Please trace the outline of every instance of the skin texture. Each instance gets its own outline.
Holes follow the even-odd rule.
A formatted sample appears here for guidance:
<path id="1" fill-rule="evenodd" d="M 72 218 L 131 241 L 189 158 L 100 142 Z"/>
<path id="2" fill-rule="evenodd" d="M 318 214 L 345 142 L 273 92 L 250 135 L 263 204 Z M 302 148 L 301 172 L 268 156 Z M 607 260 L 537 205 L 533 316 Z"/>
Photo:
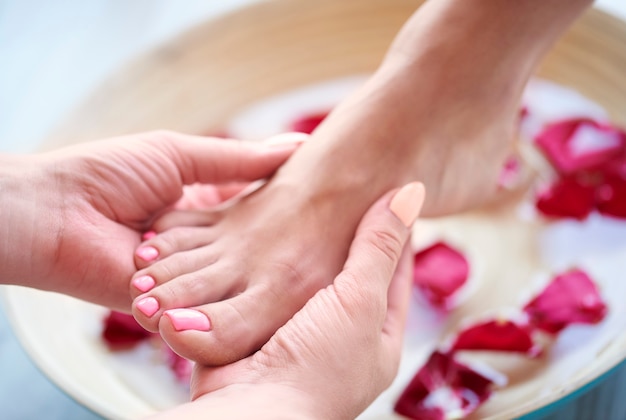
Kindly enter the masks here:
<path id="1" fill-rule="evenodd" d="M 423 212 L 430 216 L 447 214 L 482 204 L 495 194 L 499 170 L 510 151 L 517 125 L 521 92 L 541 57 L 590 1 L 503 2 L 499 0 L 430 0 L 416 13 L 400 32 L 379 69 L 363 87 L 336 108 L 305 144 L 265 187 L 228 208 L 217 211 L 172 212 L 157 220 L 153 228 L 160 234 L 141 245 L 135 257 L 139 277 L 150 276 L 156 287 L 147 291 L 129 288 L 134 299 L 133 312 L 138 322 L 151 331 L 158 331 L 177 353 L 209 366 L 233 362 L 259 349 L 312 296 L 340 272 L 359 221 L 369 206 L 384 192 L 417 178 L 430 190 Z M 165 311 L 175 308 L 195 308 L 205 316 L 201 329 L 178 329 Z M 149 248 L 153 258 L 141 258 Z M 153 306 L 145 312 L 147 301 Z"/>
<path id="2" fill-rule="evenodd" d="M 422 184 L 413 184 L 385 195 L 371 207 L 361 222 L 342 270 L 329 286 L 317 292 L 314 297 L 255 354 L 232 364 L 220 367 L 195 366 L 192 382 L 192 402 L 160 414 L 155 418 L 201 418 L 209 413 L 216 418 L 278 418 L 353 419 L 370 404 L 372 400 L 390 384 L 398 369 L 411 285 L 411 252 L 406 246 L 410 226 L 417 216 L 424 198 Z"/>
<path id="3" fill-rule="evenodd" d="M 132 253 L 141 241 L 141 235 L 159 214 L 171 208 L 183 195 L 183 186 L 197 182 L 210 183 L 248 182 L 269 176 L 285 161 L 298 146 L 297 142 L 271 146 L 188 136 L 169 132 L 153 132 L 94 142 L 39 155 L 27 156 L 0 155 L 0 191 L 3 222 L 0 228 L 0 265 L 2 269 L 1 283 L 15 284 L 64 293 L 120 310 L 129 311 L 131 300 L 128 294 L 128 283 L 135 270 Z M 204 197 L 214 201 L 221 199 L 221 193 L 233 194 L 229 187 L 224 191 L 210 185 L 201 187 Z M 178 204 L 189 205 L 197 191 Z"/>
<path id="4" fill-rule="evenodd" d="M 590 2 L 579 0 L 549 0 L 542 2 L 503 2 L 499 0 L 431 0 L 405 26 L 373 79 L 335 111 L 314 136 L 264 188 L 226 208 L 210 212 L 167 212 L 183 195 L 183 184 L 248 181 L 269 176 L 294 149 L 249 150 L 168 133 L 155 133 L 87 145 L 35 157 L 0 157 L 0 188 L 4 221 L 0 235 L 0 262 L 4 282 L 63 292 L 120 309 L 127 307 L 126 283 L 133 264 L 131 252 L 140 242 L 140 234 L 152 225 L 161 233 L 141 246 L 154 246 L 160 254 L 154 262 L 134 258 L 143 273 L 154 274 L 159 285 L 143 296 L 132 288 L 135 315 L 148 329 L 159 330 L 177 351 L 207 364 L 196 366 L 192 388 L 194 401 L 163 415 L 180 418 L 316 418 L 353 418 L 389 384 L 397 367 L 409 288 L 408 258 L 388 285 L 409 231 L 390 211 L 390 195 L 371 208 L 357 229 L 363 215 L 383 192 L 413 179 L 423 180 L 432 191 L 424 209 L 429 215 L 442 214 L 477 205 L 488 197 L 515 126 L 519 94 L 534 66 L 551 43 Z M 161 309 L 195 305 L 211 319 L 212 331 L 176 331 Z M 147 296 L 158 298 L 161 308 L 152 318 L 137 312 L 136 302 Z M 189 208 L 199 202 L 193 198 L 179 205 Z M 236 295 L 237 301 L 213 302 Z M 236 361 L 223 367 L 208 365 Z"/>

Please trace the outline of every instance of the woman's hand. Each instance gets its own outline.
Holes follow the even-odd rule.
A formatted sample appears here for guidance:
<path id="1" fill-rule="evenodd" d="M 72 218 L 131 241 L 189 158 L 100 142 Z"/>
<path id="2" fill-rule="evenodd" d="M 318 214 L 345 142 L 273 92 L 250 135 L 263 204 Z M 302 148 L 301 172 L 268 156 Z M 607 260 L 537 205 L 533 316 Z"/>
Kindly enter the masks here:
<path id="1" fill-rule="evenodd" d="M 343 270 L 331 285 L 321 290 L 255 354 L 232 364 L 220 367 L 196 366 L 192 381 L 192 402 L 160 415 L 164 417 L 191 418 L 288 418 L 353 419 L 373 401 L 391 382 L 397 372 L 412 280 L 410 254 L 406 246 L 410 227 L 420 211 L 424 196 L 423 185 L 414 183 L 383 197 L 374 204 L 362 220 Z"/>
<path id="2" fill-rule="evenodd" d="M 133 252 L 141 240 L 141 236 L 155 217 L 182 198 L 184 186 L 197 183 L 223 184 L 248 182 L 270 176 L 291 154 L 303 139 L 303 135 L 294 133 L 273 144 L 196 137 L 170 132 L 150 132 L 83 144 L 40 155 L 28 156 L 0 156 L 0 207 L 3 218 L 0 235 L 0 264 L 2 271 L 1 283 L 16 284 L 64 293 L 120 310 L 130 310 L 129 281 L 136 270 L 133 260 Z M 202 192 L 207 193 L 213 187 L 203 187 Z M 214 190 L 213 202 L 220 196 Z"/>

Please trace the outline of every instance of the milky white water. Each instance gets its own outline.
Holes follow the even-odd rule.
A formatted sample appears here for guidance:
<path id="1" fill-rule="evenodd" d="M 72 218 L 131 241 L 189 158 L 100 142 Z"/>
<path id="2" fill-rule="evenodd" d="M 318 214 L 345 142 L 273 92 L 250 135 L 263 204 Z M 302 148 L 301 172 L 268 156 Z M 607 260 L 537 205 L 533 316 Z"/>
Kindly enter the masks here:
<path id="1" fill-rule="evenodd" d="M 626 305 L 622 304 L 626 291 L 626 282 L 622 279 L 626 271 L 626 223 L 594 215 L 584 222 L 562 221 L 545 225 L 539 234 L 520 240 L 538 253 L 540 260 L 529 265 L 537 269 L 528 273 L 528 278 L 500 295 L 505 302 L 500 306 L 515 306 L 540 288 L 553 274 L 573 266 L 584 268 L 600 286 L 602 294 L 609 306 L 609 314 L 601 324 L 596 326 L 574 326 L 567 329 L 559 336 L 551 352 L 545 356 L 550 369 L 530 386 L 526 386 L 510 372 L 505 372 L 526 399 L 549 393 L 583 371 L 617 335 L 626 330 Z M 236 138 L 261 139 L 287 130 L 292 121 L 305 115 L 327 111 L 366 80 L 366 76 L 355 76 L 306 87 L 266 99 L 243 110 L 227 127 L 228 134 Z M 450 222 L 450 227 L 441 227 L 436 220 L 416 226 L 417 246 L 443 238 L 467 254 L 472 268 L 470 281 L 459 302 L 461 308 L 465 300 L 478 299 L 485 288 L 482 278 L 491 272 L 516 270 L 516 255 L 521 259 L 526 258 L 523 252 L 504 258 L 496 258 L 499 247 L 515 246 L 518 235 L 511 226 L 477 228 L 473 221 Z M 399 374 L 390 388 L 363 414 L 361 418 L 378 418 L 390 416 L 396 398 L 434 348 L 450 334 L 450 315 L 429 308 L 416 292 L 410 309 L 404 351 Z M 547 82 L 536 80 L 530 83 L 522 101 L 530 112 L 521 125 L 522 138 L 531 139 L 548 122 L 570 117 L 589 117 L 604 121 L 607 114 L 601 107 L 570 89 Z M 119 355 L 113 366 L 124 380 L 155 407 L 163 407 L 184 400 L 181 386 L 159 368 L 155 371 L 153 350 L 143 346 L 133 354 Z M 612 144 L 614 140 L 609 136 L 598 142 L 582 132 L 577 134 L 576 147 L 586 150 Z M 519 225 L 537 223 L 537 217 L 531 205 L 519 205 Z M 433 404 L 445 405 L 446 394 L 443 390 L 430 398 Z M 486 298 L 485 311 L 498 307 L 499 301 Z M 496 397 L 490 402 L 480 410 L 497 411 Z M 521 403 L 514 398 L 503 407 Z M 510 230 L 512 239 L 508 243 L 503 239 Z M 507 387 L 499 392 L 505 399 Z M 482 310 L 472 315 L 482 316 Z"/>

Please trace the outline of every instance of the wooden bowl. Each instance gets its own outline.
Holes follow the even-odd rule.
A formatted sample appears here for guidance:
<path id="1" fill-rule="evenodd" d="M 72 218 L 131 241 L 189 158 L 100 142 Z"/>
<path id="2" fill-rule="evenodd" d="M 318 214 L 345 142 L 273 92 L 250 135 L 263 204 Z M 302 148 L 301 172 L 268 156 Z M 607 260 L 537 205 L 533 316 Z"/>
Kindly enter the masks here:
<path id="1" fill-rule="evenodd" d="M 44 149 L 121 134 L 163 128 L 192 133 L 208 133 L 217 131 L 249 105 L 264 98 L 323 81 L 372 72 L 378 64 L 396 32 L 422 1 L 410 0 L 320 0 L 313 2 L 301 0 L 278 0 L 256 4 L 195 28 L 179 38 L 136 60 L 106 82 L 47 139 Z M 108 367 L 112 357 L 98 341 L 97 320 L 102 314 L 102 309 L 62 296 L 9 287 L 5 293 L 8 313 L 22 343 L 44 372 L 79 401 L 106 417 L 129 418 L 147 414 L 158 408 L 125 383 Z M 626 23 L 593 9 L 577 22 L 546 58 L 539 72 L 539 76 L 574 88 L 607 109 L 613 121 L 626 126 Z M 528 381 L 502 391 L 475 414 L 474 418 L 507 419 L 535 412 L 588 385 L 620 363 L 626 353 L 626 330 L 621 331 L 581 370 L 547 393 L 539 387 L 545 376 L 553 375 L 548 366 L 541 366 L 528 375 Z M 436 229 L 468 232 L 486 221 L 479 215 L 468 215 L 446 222 Z M 522 230 L 508 229 L 508 233 L 531 255 L 533 243 Z M 518 263 L 515 256 L 509 256 L 511 267 L 528 265 L 528 261 Z M 499 246 L 497 241 L 483 245 L 489 249 Z M 525 281 L 520 277 L 511 281 L 521 284 Z M 471 305 L 481 306 L 478 300 Z M 493 272 L 489 277 L 497 281 Z"/>

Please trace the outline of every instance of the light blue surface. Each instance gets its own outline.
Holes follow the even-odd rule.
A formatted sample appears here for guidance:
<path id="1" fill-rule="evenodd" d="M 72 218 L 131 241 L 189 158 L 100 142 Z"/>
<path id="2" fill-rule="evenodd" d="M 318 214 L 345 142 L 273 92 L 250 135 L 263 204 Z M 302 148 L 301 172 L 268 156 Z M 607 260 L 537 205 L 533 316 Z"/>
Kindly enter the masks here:
<path id="1" fill-rule="evenodd" d="M 21 347 L 12 331 L 4 312 L 0 306 L 0 419 L 9 420 L 28 420 L 32 419 L 61 420 L 73 419 L 92 420 L 100 420 L 100 417 L 77 403 L 58 388 L 41 373 Z"/>

